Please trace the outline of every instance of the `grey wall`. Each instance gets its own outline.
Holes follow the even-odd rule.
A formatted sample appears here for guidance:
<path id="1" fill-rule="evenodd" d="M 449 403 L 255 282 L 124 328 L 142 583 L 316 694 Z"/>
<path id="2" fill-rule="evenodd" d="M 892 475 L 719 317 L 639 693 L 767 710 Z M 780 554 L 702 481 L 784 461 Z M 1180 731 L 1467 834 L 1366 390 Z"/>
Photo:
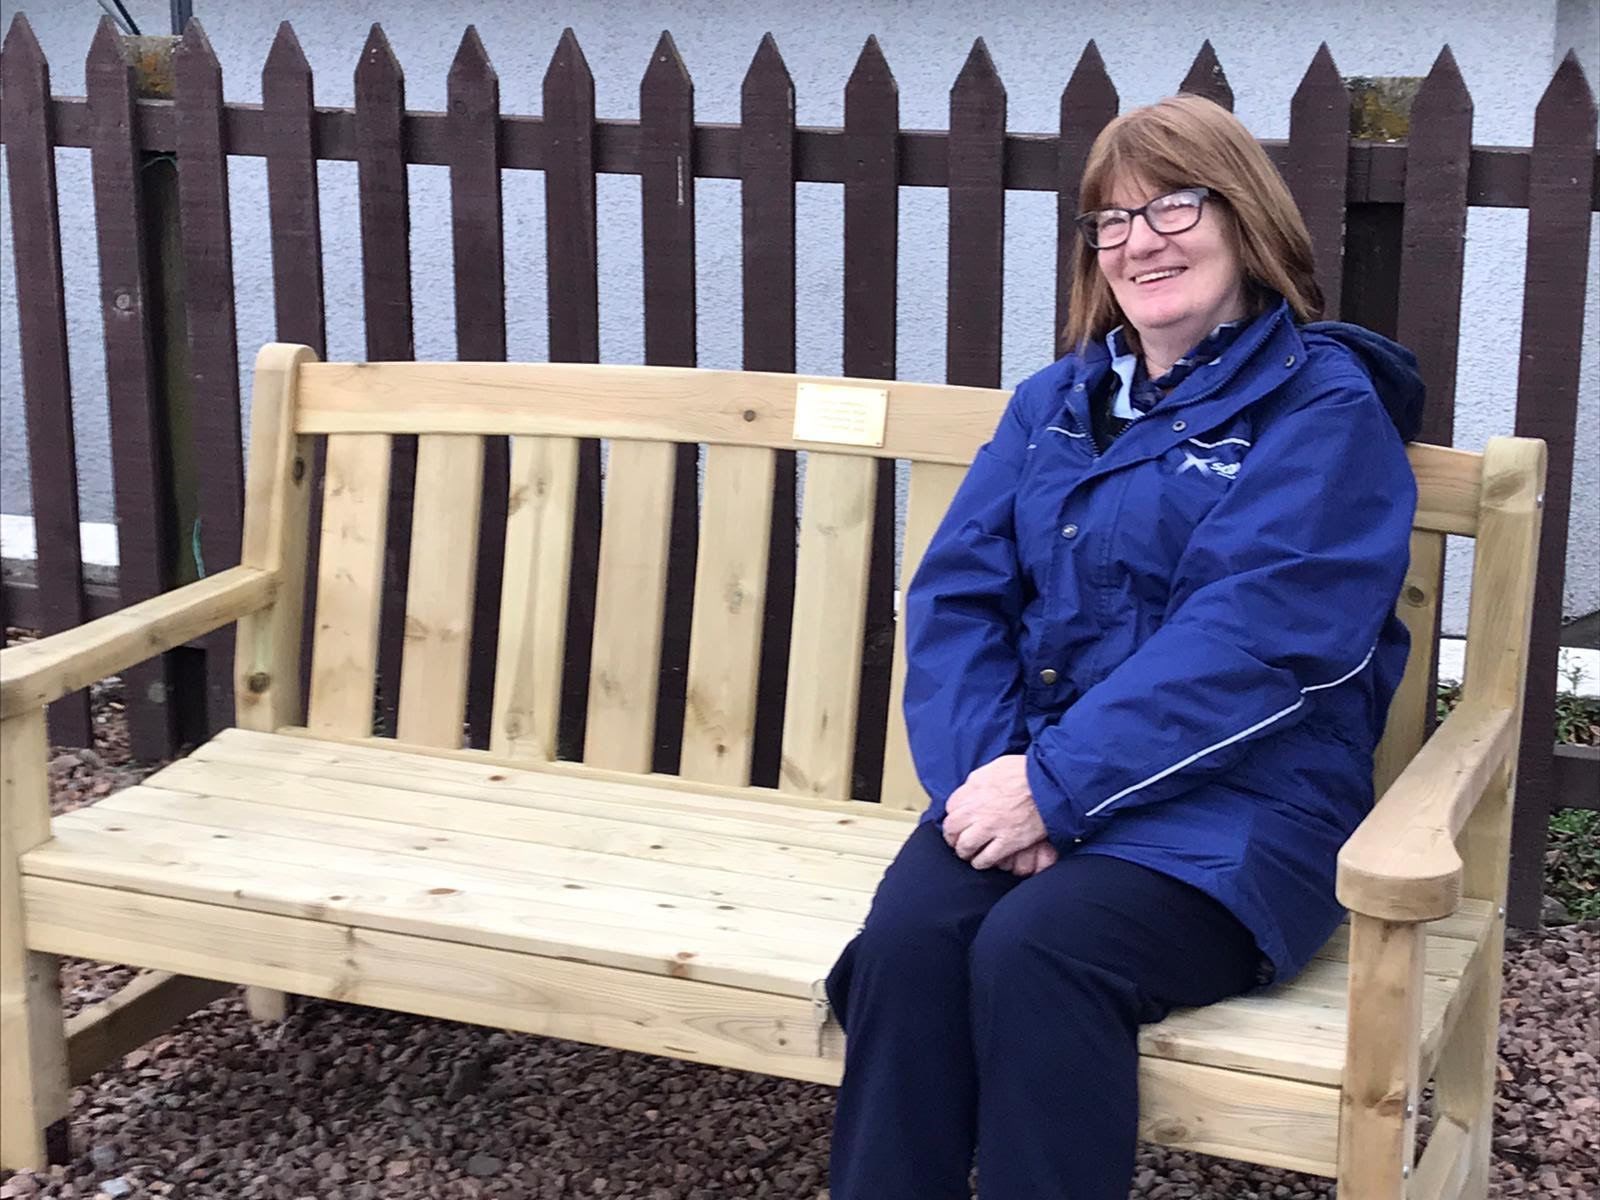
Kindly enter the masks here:
<path id="1" fill-rule="evenodd" d="M 538 113 L 541 79 L 563 26 L 573 26 L 593 68 L 600 117 L 636 118 L 639 80 L 661 29 L 671 29 L 696 84 L 697 120 L 737 122 L 740 82 L 763 32 L 774 32 L 794 79 L 800 124 L 840 124 L 844 84 L 865 37 L 877 34 L 898 80 L 904 127 L 947 128 L 948 91 L 976 35 L 985 38 L 1008 89 L 1010 130 L 1047 131 L 1056 128 L 1060 92 L 1087 38 L 1096 38 L 1126 108 L 1173 92 L 1205 35 L 1211 37 L 1235 90 L 1239 117 L 1260 137 L 1286 137 L 1290 97 L 1319 42 L 1326 39 L 1343 74 L 1423 75 L 1448 41 L 1475 99 L 1474 143 L 1529 145 L 1537 99 L 1565 48 L 1576 45 L 1591 81 L 1600 79 L 1600 0 L 1422 0 L 1398 8 L 1384 0 L 1342 0 L 1309 10 L 1277 0 L 1240 0 L 1212 5 L 1204 19 L 1178 18 L 1161 4 L 1021 0 L 984 7 L 941 0 L 619 4 L 584 0 L 535 7 L 507 0 L 374 6 L 349 0 L 194 0 L 223 65 L 229 99 L 258 102 L 261 67 L 280 18 L 292 20 L 316 75 L 318 104 L 351 104 L 354 67 L 373 16 L 379 16 L 406 73 L 410 108 L 442 109 L 446 74 L 466 23 L 476 23 L 498 71 L 505 112 Z M 1518 210 L 1474 210 L 1469 216 L 1456 443 L 1469 449 L 1510 428 L 1517 366 L 1526 213 Z M 86 151 L 60 151 L 58 158 L 84 520 L 112 520 L 93 224 Z M 1003 375 L 1009 385 L 1052 356 L 1054 201 L 1029 193 L 1008 199 Z M 943 192 L 906 188 L 902 203 L 899 374 L 908 380 L 943 378 L 946 277 Z M 830 374 L 840 369 L 842 188 L 802 184 L 799 199 L 799 369 Z M 1600 454 L 1600 355 L 1600 228 L 1591 255 L 1579 451 L 1566 608 L 1573 616 L 1600 608 Z M 739 209 L 735 181 L 698 182 L 699 361 L 712 368 L 740 365 Z M 643 356 L 638 184 L 627 176 L 600 179 L 602 353 L 607 361 L 637 361 Z M 454 356 L 453 309 L 446 170 L 412 167 L 413 257 L 417 355 Z M 546 354 L 542 179 L 517 171 L 504 181 L 510 356 L 537 360 Z M 363 357 L 359 241 L 353 163 L 321 167 L 329 356 Z M 249 350 L 273 336 L 264 168 L 259 160 L 233 159 L 231 163 L 239 332 L 247 393 Z M 29 512 L 8 205 L 0 207 L 0 512 Z M 57 94 L 82 94 L 83 60 L 101 10 L 95 0 L 0 0 L 0 19 L 25 8 L 49 57 Z M 148 32 L 166 32 L 167 0 L 130 0 L 128 6 Z M 1454 553 L 1447 626 L 1462 628 L 1465 556 Z"/>

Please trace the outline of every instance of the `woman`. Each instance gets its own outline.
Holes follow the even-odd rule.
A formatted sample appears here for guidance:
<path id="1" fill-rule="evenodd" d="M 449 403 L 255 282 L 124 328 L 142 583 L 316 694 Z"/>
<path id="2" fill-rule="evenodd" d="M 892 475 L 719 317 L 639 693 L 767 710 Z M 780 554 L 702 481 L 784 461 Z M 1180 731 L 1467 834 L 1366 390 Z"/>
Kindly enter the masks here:
<path id="1" fill-rule="evenodd" d="M 983 1200 L 1126 1200 L 1136 1158 L 1138 1025 L 1295 976 L 1343 917 L 1334 893 L 1335 853 L 1372 805 L 1372 757 L 1409 645 L 1393 609 L 1405 570 L 1416 492 L 1402 444 L 1416 433 L 1422 390 L 1410 352 L 1363 329 L 1306 322 L 1322 312 L 1308 233 L 1285 186 L 1252 135 L 1226 110 L 1183 95 L 1120 116 L 1099 135 L 1086 165 L 1066 357 L 1024 381 L 968 474 L 908 590 L 906 714 L 913 756 L 932 805 L 883 879 L 864 927 L 828 976 L 828 997 L 849 1038 L 830 1166 L 832 1200 L 943 1200 L 966 1196 L 974 1151 Z"/>

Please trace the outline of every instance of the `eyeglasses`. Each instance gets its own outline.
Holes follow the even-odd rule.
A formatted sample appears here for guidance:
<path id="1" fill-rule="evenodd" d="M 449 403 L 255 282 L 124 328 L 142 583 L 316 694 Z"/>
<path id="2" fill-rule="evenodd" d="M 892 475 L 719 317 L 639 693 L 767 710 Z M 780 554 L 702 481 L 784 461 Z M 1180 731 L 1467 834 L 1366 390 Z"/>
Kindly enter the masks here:
<path id="1" fill-rule="evenodd" d="M 1158 196 L 1138 208 L 1105 208 L 1077 216 L 1076 222 L 1089 246 L 1097 250 L 1114 248 L 1126 242 L 1131 233 L 1134 218 L 1143 215 L 1150 229 L 1162 235 L 1178 234 L 1193 228 L 1201 218 L 1204 202 L 1211 194 L 1207 187 L 1189 187 Z"/>

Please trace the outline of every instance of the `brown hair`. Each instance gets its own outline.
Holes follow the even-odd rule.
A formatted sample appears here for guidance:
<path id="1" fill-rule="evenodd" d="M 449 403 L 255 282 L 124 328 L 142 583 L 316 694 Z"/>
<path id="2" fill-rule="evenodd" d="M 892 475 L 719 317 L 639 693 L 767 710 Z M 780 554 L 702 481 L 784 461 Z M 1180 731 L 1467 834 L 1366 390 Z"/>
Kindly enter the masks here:
<path id="1" fill-rule="evenodd" d="M 1232 113 L 1202 96 L 1183 94 L 1132 110 L 1114 119 L 1100 132 L 1089 152 L 1080 193 L 1080 211 L 1087 212 L 1112 204 L 1112 185 L 1127 179 L 1139 180 L 1160 191 L 1206 186 L 1233 239 L 1244 269 L 1247 295 L 1254 314 L 1265 308 L 1268 290 L 1285 297 L 1297 321 L 1314 320 L 1322 314 L 1324 299 L 1315 278 L 1310 236 L 1288 188 L 1256 139 Z M 1125 319 L 1097 263 L 1097 253 L 1080 236 L 1073 260 L 1068 322 L 1061 336 L 1068 350 L 1080 350 L 1088 341 L 1100 339 Z"/>

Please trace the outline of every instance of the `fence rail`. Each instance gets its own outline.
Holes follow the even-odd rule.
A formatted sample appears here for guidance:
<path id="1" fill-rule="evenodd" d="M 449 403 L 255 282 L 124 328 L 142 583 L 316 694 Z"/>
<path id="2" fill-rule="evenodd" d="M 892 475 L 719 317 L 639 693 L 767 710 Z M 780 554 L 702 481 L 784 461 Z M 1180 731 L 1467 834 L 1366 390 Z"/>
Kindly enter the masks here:
<path id="1" fill-rule="evenodd" d="M 800 182 L 843 185 L 844 373 L 889 378 L 895 370 L 900 188 L 942 188 L 949 196 L 947 380 L 999 386 L 1005 198 L 1010 190 L 1058 195 L 1057 328 L 1065 323 L 1076 194 L 1090 143 L 1121 103 L 1092 41 L 1064 86 L 1058 132 L 1007 132 L 1005 86 L 980 39 L 952 87 L 948 131 L 902 129 L 894 73 L 870 38 L 845 86 L 841 128 L 797 127 L 792 80 L 770 35 L 760 43 L 743 85 L 739 124 L 696 123 L 692 80 L 669 35 L 662 35 L 641 82 L 639 121 L 598 118 L 592 75 L 573 32 L 563 34 L 544 77 L 542 115 L 504 114 L 489 54 L 469 27 L 449 73 L 447 112 L 408 111 L 402 69 L 378 25 L 361 51 L 352 107 L 315 106 L 312 72 L 287 22 L 265 58 L 261 105 L 225 103 L 217 57 L 195 21 L 172 50 L 171 93 L 140 95 L 147 67 L 107 21 L 89 48 L 85 98 L 53 96 L 44 54 L 20 15 L 6 36 L 0 68 L 39 556 L 33 612 L 46 632 L 74 625 L 104 602 L 78 561 L 76 485 L 53 149 L 83 147 L 92 153 L 124 603 L 181 582 L 176 513 L 185 503 L 205 510 L 204 568 L 212 573 L 237 562 L 242 489 L 227 167 L 232 156 L 266 159 L 278 337 L 325 349 L 325 319 L 316 164 L 325 159 L 357 163 L 367 357 L 385 361 L 414 356 L 406 164 L 449 166 L 459 358 L 504 359 L 506 328 L 501 172 L 544 172 L 551 360 L 599 361 L 597 175 L 638 175 L 642 190 L 645 361 L 695 365 L 695 180 L 741 181 L 745 367 L 795 370 L 795 191 Z M 1534 924 L 1551 797 L 1600 784 L 1593 758 L 1550 752 L 1591 213 L 1600 210 L 1595 100 L 1573 56 L 1558 66 L 1539 105 L 1531 147 L 1473 146 L 1471 97 L 1446 47 L 1416 94 L 1405 142 L 1353 137 L 1350 92 L 1324 45 L 1291 100 L 1289 138 L 1262 143 L 1287 180 L 1311 230 L 1328 313 L 1402 339 L 1416 351 L 1430 397 L 1424 440 L 1452 442 L 1465 225 L 1469 206 L 1529 210 L 1516 432 L 1545 437 L 1551 454 L 1513 863 L 1512 919 Z M 126 680 L 134 750 L 155 758 L 228 718 L 230 655 L 225 637 L 182 649 Z M 784 687 L 781 662 L 794 590 L 795 464 L 788 455 L 778 470 L 754 774 L 775 781 Z M 880 475 L 862 691 L 858 781 L 876 780 L 882 755 L 892 633 L 894 486 L 887 464 Z M 695 555 L 694 455 L 681 453 L 659 703 L 657 770 L 676 769 Z M 486 740 L 507 481 L 504 445 L 488 455 L 468 723 L 475 744 Z M 379 701 L 393 720 L 408 564 L 414 439 L 396 438 Z M 580 582 L 572 593 L 560 745 L 570 754 L 582 745 L 594 596 Z M 581 450 L 574 574 L 592 590 L 600 520 L 599 445 Z M 1179 86 L 1233 107 L 1227 76 L 1206 42 Z M 88 737 L 88 711 L 81 695 L 52 708 L 52 735 L 66 743 Z M 174 157 L 178 165 L 171 221 L 143 167 Z"/>
<path id="2" fill-rule="evenodd" d="M 1527 208 L 1529 190 L 1529 153 L 1527 147 L 1472 146 L 1467 175 L 1467 202 L 1472 207 Z M 1347 151 L 1349 203 L 1404 204 L 1408 148 L 1406 144 L 1351 141 Z M 1057 192 L 1060 134 L 1007 132 L 1004 137 L 1004 188 L 1009 191 Z M 845 183 L 849 150 L 843 129 L 799 126 L 794 127 L 795 182 Z M 933 130 L 899 130 L 897 136 L 900 185 L 941 188 L 949 186 L 948 132 Z M 699 179 L 742 179 L 743 125 L 722 123 L 697 123 L 691 145 Z M 450 113 L 413 110 L 403 115 L 402 135 L 409 164 L 449 166 L 455 161 Z M 595 171 L 602 174 L 639 175 L 641 122 L 627 119 L 599 119 L 594 123 Z M 544 117 L 503 115 L 498 120 L 502 169 L 548 170 Z M 265 105 L 228 102 L 224 126 L 230 155 L 272 158 L 275 135 L 273 116 Z M 359 143 L 355 107 L 317 107 L 309 124 L 319 160 L 358 161 Z M 144 151 L 171 151 L 175 146 L 176 111 L 172 100 L 141 99 L 136 146 Z M 91 148 L 90 119 L 85 99 L 56 97 L 51 104 L 57 147 Z M 1271 160 L 1283 172 L 1291 162 L 1288 139 L 1259 139 Z M 1597 155 L 1590 184 L 1591 210 L 1600 212 L 1600 159 Z"/>

